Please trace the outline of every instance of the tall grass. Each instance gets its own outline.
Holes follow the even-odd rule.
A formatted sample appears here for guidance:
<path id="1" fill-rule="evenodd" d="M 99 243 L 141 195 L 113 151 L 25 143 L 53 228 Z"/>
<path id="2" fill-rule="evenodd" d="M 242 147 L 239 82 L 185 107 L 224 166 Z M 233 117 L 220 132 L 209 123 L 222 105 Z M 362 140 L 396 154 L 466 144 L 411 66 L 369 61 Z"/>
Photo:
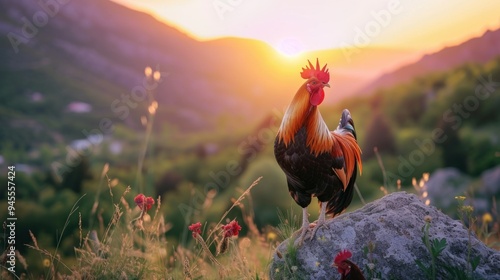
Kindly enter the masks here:
<path id="1" fill-rule="evenodd" d="M 76 265 L 72 267 L 64 263 L 57 250 L 51 252 L 39 247 L 36 236 L 32 234 L 32 243 L 28 247 L 49 258 L 50 263 L 41 277 L 45 279 L 177 279 L 265 279 L 276 239 L 268 239 L 266 234 L 249 230 L 248 235 L 229 238 L 226 250 L 215 254 L 213 248 L 218 248 L 223 239 L 221 229 L 233 208 L 241 206 L 244 199 L 249 197 L 251 189 L 259 183 L 260 177 L 241 194 L 221 217 L 217 223 L 206 225 L 207 233 L 198 236 L 187 246 L 171 244 L 166 240 L 165 235 L 169 228 L 161 212 L 161 197 L 156 200 L 156 208 L 144 213 L 137 206 L 128 204 L 131 194 L 129 187 L 122 193 L 119 200 L 115 203 L 110 199 L 113 204 L 113 213 L 104 230 L 90 229 L 86 232 L 81 226 L 83 214 L 79 213 L 79 244 L 75 244 Z M 57 241 L 62 239 L 64 230 L 77 213 L 79 200 L 75 204 L 71 210 Z M 244 219 L 246 225 L 250 222 L 252 215 L 247 215 Z M 110 197 L 114 195 L 110 186 Z M 64 273 L 59 267 L 64 267 Z"/>

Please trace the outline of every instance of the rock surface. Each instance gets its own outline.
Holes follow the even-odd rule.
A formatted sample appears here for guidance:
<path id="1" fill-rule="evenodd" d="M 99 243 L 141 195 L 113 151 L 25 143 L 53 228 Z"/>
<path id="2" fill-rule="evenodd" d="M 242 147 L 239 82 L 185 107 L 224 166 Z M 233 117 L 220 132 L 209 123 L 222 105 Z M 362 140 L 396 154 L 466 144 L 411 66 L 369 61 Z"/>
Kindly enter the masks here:
<path id="1" fill-rule="evenodd" d="M 500 193 L 500 166 L 496 167 L 485 171 L 481 176 L 482 183 L 484 187 L 483 188 L 484 192 L 488 195 L 495 195 Z"/>
<path id="2" fill-rule="evenodd" d="M 454 268 L 458 271 L 467 272 L 468 263 L 467 259 L 469 239 L 467 230 L 460 221 L 453 220 L 432 206 L 427 206 L 415 195 L 404 192 L 393 193 L 366 205 L 362 208 L 353 212 L 343 214 L 327 222 L 328 227 L 319 228 L 314 240 L 309 240 L 309 235 L 302 246 L 298 248 L 294 258 L 293 247 L 289 245 L 290 239 L 285 240 L 276 250 L 270 268 L 270 279 L 340 279 L 340 275 L 331 265 L 335 255 L 342 249 L 349 249 L 353 254 L 351 260 L 362 269 L 367 279 L 371 279 L 367 266 L 370 262 L 374 264 L 373 272 L 378 274 L 378 279 L 427 279 L 424 273 L 416 263 L 416 259 L 420 261 L 426 266 L 430 268 L 431 260 L 430 254 L 422 240 L 423 235 L 424 217 L 428 216 L 432 218 L 429 233 L 430 239 L 446 239 L 447 245 L 436 260 L 437 279 L 456 279 L 456 276 L 451 276 L 444 267 Z M 472 234 L 470 257 L 479 257 L 479 265 L 473 273 L 472 279 L 500 279 L 500 252 L 489 248 Z M 370 255 L 365 253 L 370 243 L 374 245 Z"/>
<path id="3" fill-rule="evenodd" d="M 441 209 L 447 210 L 456 207 L 456 203 L 455 196 L 464 195 L 471 181 L 469 177 L 463 174 L 456 168 L 442 168 L 444 169 L 439 169 L 432 173 L 427 184 L 427 189 L 430 200 L 432 204 Z"/>

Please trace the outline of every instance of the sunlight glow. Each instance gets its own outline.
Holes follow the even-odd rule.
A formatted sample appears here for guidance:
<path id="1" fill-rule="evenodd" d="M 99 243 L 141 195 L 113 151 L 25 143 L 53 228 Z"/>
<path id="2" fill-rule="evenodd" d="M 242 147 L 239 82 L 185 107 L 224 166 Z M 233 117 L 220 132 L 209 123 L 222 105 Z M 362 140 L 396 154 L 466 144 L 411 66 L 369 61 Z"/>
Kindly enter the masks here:
<path id="1" fill-rule="evenodd" d="M 472 37 L 480 36 L 488 29 L 497 29 L 500 25 L 498 14 L 500 1 L 455 1 L 451 0 L 437 1 L 426 0 L 420 1 L 406 1 L 390 0 L 366 1 L 361 8 L 356 1 L 325 1 L 319 9 L 310 9 L 310 3 L 305 1 L 293 1 L 284 6 L 281 1 L 210 1 L 112 0 L 132 8 L 149 13 L 185 34 L 197 40 L 205 41 L 223 37 L 239 37 L 261 40 L 273 46 L 283 57 L 290 58 L 304 52 L 354 46 L 361 48 L 368 46 L 382 46 L 394 48 L 418 50 L 434 50 L 459 43 Z M 225 3 L 218 6 L 213 3 Z"/>
<path id="2" fill-rule="evenodd" d="M 296 58 L 300 56 L 304 51 L 304 49 L 303 45 L 298 39 L 292 38 L 286 38 L 277 43 L 277 44 L 273 45 L 274 49 L 283 56 L 289 58 Z"/>

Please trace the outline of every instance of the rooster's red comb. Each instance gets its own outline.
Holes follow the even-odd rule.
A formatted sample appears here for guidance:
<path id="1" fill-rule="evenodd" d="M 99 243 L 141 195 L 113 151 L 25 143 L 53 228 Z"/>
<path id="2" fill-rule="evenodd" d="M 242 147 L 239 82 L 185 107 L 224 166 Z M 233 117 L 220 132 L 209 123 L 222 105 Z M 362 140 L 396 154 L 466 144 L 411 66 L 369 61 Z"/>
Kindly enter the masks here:
<path id="1" fill-rule="evenodd" d="M 348 250 L 342 250 L 344 251 L 340 251 L 336 256 L 334 260 L 334 263 L 338 265 L 341 262 L 352 257 L 352 253 Z"/>
<path id="2" fill-rule="evenodd" d="M 317 57 L 316 66 L 315 68 L 312 63 L 308 60 L 309 65 L 305 67 L 307 68 L 302 68 L 301 77 L 305 79 L 309 79 L 313 77 L 315 77 L 320 81 L 323 83 L 328 83 L 330 78 L 329 69 L 328 71 L 326 63 L 323 68 L 320 68 L 319 60 Z"/>

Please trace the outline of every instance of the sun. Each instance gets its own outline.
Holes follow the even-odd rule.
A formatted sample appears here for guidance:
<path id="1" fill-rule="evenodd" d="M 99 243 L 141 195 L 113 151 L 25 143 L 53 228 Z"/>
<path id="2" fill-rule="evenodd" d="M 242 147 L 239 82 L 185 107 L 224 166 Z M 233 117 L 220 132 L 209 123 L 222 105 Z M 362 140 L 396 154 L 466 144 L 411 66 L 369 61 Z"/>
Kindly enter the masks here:
<path id="1" fill-rule="evenodd" d="M 299 57 L 302 53 L 302 51 L 292 51 L 276 48 L 277 52 L 281 55 L 287 58 L 295 58 Z"/>
<path id="2" fill-rule="evenodd" d="M 287 58 L 296 58 L 300 56 L 304 51 L 304 49 L 303 45 L 300 40 L 299 40 L 295 38 L 285 38 L 280 40 L 276 43 L 273 46 L 276 51 L 283 56 Z"/>

